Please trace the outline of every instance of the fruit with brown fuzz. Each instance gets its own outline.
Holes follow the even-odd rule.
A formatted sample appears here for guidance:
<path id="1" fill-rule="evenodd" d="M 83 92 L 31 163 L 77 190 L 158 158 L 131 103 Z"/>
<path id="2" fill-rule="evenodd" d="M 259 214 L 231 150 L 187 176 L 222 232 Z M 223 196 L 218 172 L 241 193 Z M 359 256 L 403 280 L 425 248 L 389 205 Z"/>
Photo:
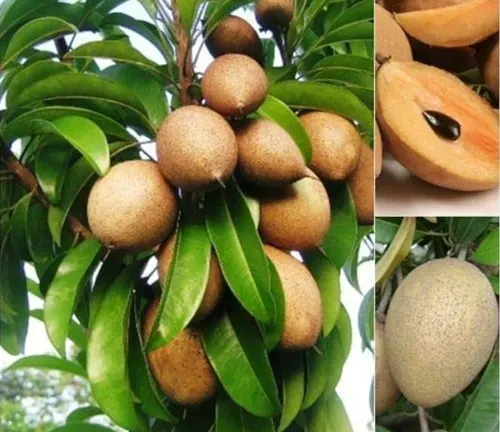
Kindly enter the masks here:
<path id="1" fill-rule="evenodd" d="M 412 53 L 410 44 L 406 35 L 394 18 L 392 14 L 379 5 L 375 3 L 376 37 L 376 53 L 384 57 L 402 61 L 412 61 Z"/>
<path id="2" fill-rule="evenodd" d="M 381 174 L 382 170 L 383 158 L 383 143 L 382 138 L 379 127 L 377 123 L 375 123 L 375 143 L 374 147 L 375 157 L 375 176 L 377 177 Z"/>
<path id="3" fill-rule="evenodd" d="M 358 223 L 365 225 L 373 223 L 374 209 L 374 189 L 373 185 L 374 179 L 374 159 L 373 150 L 365 144 L 361 148 L 361 155 L 357 167 L 349 177 L 347 181 L 352 194 L 356 210 Z"/>
<path id="4" fill-rule="evenodd" d="M 498 102 L 499 96 L 499 35 L 497 34 L 491 38 L 480 46 L 478 50 L 478 61 L 483 78 L 487 86 Z"/>
<path id="5" fill-rule="evenodd" d="M 294 12 L 294 0 L 259 0 L 256 6 L 255 12 L 256 20 L 263 29 L 268 30 L 278 30 L 286 28 L 293 18 Z"/>

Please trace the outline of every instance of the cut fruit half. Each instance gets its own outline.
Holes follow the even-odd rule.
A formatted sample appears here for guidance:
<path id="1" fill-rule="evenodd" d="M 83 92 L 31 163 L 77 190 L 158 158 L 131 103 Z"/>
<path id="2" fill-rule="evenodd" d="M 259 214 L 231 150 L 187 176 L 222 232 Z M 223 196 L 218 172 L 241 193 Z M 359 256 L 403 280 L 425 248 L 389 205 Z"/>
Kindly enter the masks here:
<path id="1" fill-rule="evenodd" d="M 484 100 L 452 74 L 417 62 L 406 62 L 388 61 L 379 68 L 377 75 L 377 119 L 384 135 L 384 144 L 396 159 L 415 175 L 428 182 L 446 188 L 465 191 L 474 191 L 491 189 L 498 186 L 499 170 L 498 116 Z M 448 117 L 459 123 L 460 130 L 458 139 L 446 139 L 444 134 L 429 123 L 424 116 L 424 112 L 435 112 L 444 114 L 437 117 L 438 122 Z M 443 129 L 450 125 L 442 124 Z"/>

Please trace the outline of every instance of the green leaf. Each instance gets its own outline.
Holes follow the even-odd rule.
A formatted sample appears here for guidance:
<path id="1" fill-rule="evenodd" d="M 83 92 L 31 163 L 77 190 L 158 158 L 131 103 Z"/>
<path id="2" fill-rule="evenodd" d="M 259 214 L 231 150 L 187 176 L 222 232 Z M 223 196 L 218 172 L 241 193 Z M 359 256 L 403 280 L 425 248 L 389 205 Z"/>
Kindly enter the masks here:
<path id="1" fill-rule="evenodd" d="M 344 361 L 346 360 L 350 352 L 352 341 L 352 329 L 350 319 L 345 307 L 342 304 L 339 313 L 336 324 L 336 328 L 338 329 L 340 337 L 342 347 L 342 351 L 344 355 Z"/>
<path id="2" fill-rule="evenodd" d="M 104 426 L 97 424 L 81 422 L 72 422 L 69 424 L 57 427 L 51 430 L 51 432 L 110 432 L 114 430 Z"/>
<path id="3" fill-rule="evenodd" d="M 5 371 L 9 371 L 26 368 L 30 368 L 54 370 L 71 374 L 86 378 L 86 374 L 84 369 L 79 364 L 75 362 L 49 355 L 34 355 L 32 356 L 24 357 L 11 364 Z"/>
<path id="4" fill-rule="evenodd" d="M 130 316 L 134 282 L 139 270 L 137 266 L 128 266 L 108 289 L 103 298 L 92 323 L 89 337 L 87 370 L 94 398 L 104 413 L 110 417 L 118 426 L 131 431 L 144 431 L 148 430 L 146 418 L 138 412 L 134 402 L 134 398 L 128 377 L 127 356 Z"/>
<path id="5" fill-rule="evenodd" d="M 343 368 L 347 358 L 344 354 L 344 350 L 342 346 L 342 338 L 339 330 L 336 326 L 326 339 L 327 374 L 327 380 L 325 386 L 325 393 L 334 391 L 340 380 Z"/>
<path id="6" fill-rule="evenodd" d="M 292 138 L 300 150 L 307 165 L 311 162 L 312 152 L 311 144 L 308 136 L 301 122 L 294 112 L 284 103 L 280 100 L 272 96 L 268 95 L 262 105 L 258 108 L 257 112 L 261 117 L 269 119 L 273 121 L 283 128 Z"/>
<path id="7" fill-rule="evenodd" d="M 286 430 L 297 416 L 301 410 L 305 389 L 305 376 L 304 369 L 303 354 L 299 352 L 278 352 L 282 386 L 283 407 L 278 432 Z"/>
<path id="8" fill-rule="evenodd" d="M 271 85 L 268 93 L 281 100 L 288 105 L 294 108 L 301 109 L 314 109 L 332 112 L 348 118 L 357 121 L 366 132 L 373 137 L 373 116 L 371 112 L 353 93 L 346 89 L 320 83 L 293 81 L 285 81 Z"/>
<path id="9" fill-rule="evenodd" d="M 8 31 L 17 26 L 34 12 L 37 10 L 44 8 L 49 4 L 57 2 L 57 0 L 5 0 L 0 3 L 0 38 L 2 38 Z"/>
<path id="10" fill-rule="evenodd" d="M 474 252 L 470 259 L 479 264 L 496 266 L 499 262 L 499 248 L 500 250 L 499 241 L 500 235 L 499 228 L 497 228 L 490 232 L 481 242 L 478 247 Z"/>
<path id="11" fill-rule="evenodd" d="M 15 60 L 29 48 L 37 44 L 62 34 L 77 32 L 77 28 L 71 24 L 61 19 L 53 17 L 43 17 L 31 21 L 22 26 L 13 36 L 7 48 L 2 64 L 3 69 L 11 62 Z"/>
<path id="12" fill-rule="evenodd" d="M 73 154 L 73 149 L 69 147 L 58 145 L 49 145 L 41 148 L 36 157 L 35 170 L 36 176 L 42 190 L 51 204 L 55 205 L 59 202 L 64 181 L 66 177 L 71 161 Z"/>
<path id="13" fill-rule="evenodd" d="M 488 279 L 489 279 L 493 289 L 496 294 L 499 295 L 500 293 L 500 280 L 498 276 L 489 276 Z"/>
<path id="14" fill-rule="evenodd" d="M 377 243 L 390 244 L 394 238 L 401 224 L 402 218 L 376 218 L 375 223 L 376 239 Z M 413 241 L 414 242 L 428 234 L 424 231 L 416 229 Z"/>
<path id="15" fill-rule="evenodd" d="M 374 34 L 374 23 L 362 21 L 349 24 L 336 28 L 332 31 L 328 32 L 321 40 L 321 42 L 315 48 L 315 50 L 322 48 L 329 45 L 341 42 L 364 41 L 368 41 L 373 40 Z"/>
<path id="16" fill-rule="evenodd" d="M 363 345 L 368 348 L 373 352 L 371 341 L 373 340 L 374 334 L 374 330 L 373 326 L 374 320 L 374 291 L 372 287 L 368 293 L 364 295 L 360 308 L 358 315 L 358 325 L 359 331 L 363 341 Z"/>
<path id="17" fill-rule="evenodd" d="M 63 259 L 49 288 L 45 299 L 44 310 L 44 319 L 46 326 L 47 333 L 53 345 L 61 356 L 65 357 L 65 343 L 67 338 L 72 317 L 83 289 L 92 274 L 95 265 L 101 256 L 102 250 L 101 244 L 94 239 L 89 239 L 81 243 L 69 252 Z"/>
<path id="18" fill-rule="evenodd" d="M 444 425 L 447 430 L 451 430 L 463 411 L 466 403 L 466 398 L 460 393 L 455 397 L 443 404 L 431 409 L 429 414 L 434 418 L 444 421 Z"/>
<path id="19" fill-rule="evenodd" d="M 11 236 L 12 244 L 16 252 L 23 260 L 27 261 L 31 260 L 28 244 L 28 225 L 27 227 L 29 209 L 32 197 L 32 192 L 23 196 L 16 205 L 12 214 L 11 221 Z"/>
<path id="20" fill-rule="evenodd" d="M 254 321 L 237 303 L 233 301 L 225 314 L 215 319 L 203 330 L 202 339 L 206 354 L 220 381 L 225 390 L 234 401 L 252 414 L 263 417 L 267 417 L 277 414 L 280 408 L 277 389 L 273 374 L 262 338 Z"/>
<path id="21" fill-rule="evenodd" d="M 74 410 L 68 415 L 66 419 L 66 423 L 83 422 L 87 420 L 92 417 L 102 415 L 103 413 L 101 409 L 95 406 L 90 405 L 88 406 L 81 407 Z"/>
<path id="22" fill-rule="evenodd" d="M 109 170 L 110 164 L 109 148 L 106 137 L 102 130 L 93 122 L 83 117 L 71 116 L 59 118 L 50 122 L 45 120 L 35 120 L 36 128 L 38 133 L 54 134 L 59 136 L 69 143 L 84 156 L 97 173 L 102 176 Z"/>
<path id="23" fill-rule="evenodd" d="M 461 415 L 450 432 L 494 431 L 498 430 L 499 422 L 498 411 L 499 413 L 499 394 L 498 390 L 499 376 L 499 364 L 498 343 L 494 348 L 492 357 L 483 373 L 479 382 L 473 393 L 468 398 L 464 409 Z"/>
<path id="24" fill-rule="evenodd" d="M 471 217 L 454 217 L 450 219 L 449 232 L 452 239 L 455 243 L 462 245 L 468 245 L 478 238 L 487 228 L 490 220 L 489 218 Z"/>
<path id="25" fill-rule="evenodd" d="M 28 214 L 27 234 L 28 238 L 28 248 L 38 274 L 43 273 L 54 256 L 54 251 L 52 238 L 48 227 L 47 218 L 47 210 L 37 203 L 33 203 L 30 207 Z"/>
<path id="26" fill-rule="evenodd" d="M 324 255 L 318 250 L 314 250 L 303 254 L 304 261 L 307 267 L 313 276 L 320 290 L 322 300 L 323 314 L 323 336 L 329 335 L 335 325 L 340 308 L 340 273 L 337 267 Z"/>
<path id="27" fill-rule="evenodd" d="M 286 66 L 267 68 L 265 70 L 269 85 L 271 85 L 280 81 L 287 80 L 293 80 L 297 71 L 296 66 L 292 65 L 288 65 Z"/>
<path id="28" fill-rule="evenodd" d="M 324 337 L 320 337 L 315 347 L 309 349 L 304 353 L 306 380 L 305 395 L 303 400 L 301 409 L 304 410 L 309 408 L 316 402 L 323 392 L 325 388 L 327 380 L 327 368 L 326 345 Z"/>
<path id="29" fill-rule="evenodd" d="M 191 28 L 193 25 L 197 10 L 199 2 L 199 0 L 184 0 L 178 3 L 178 12 L 182 23 L 184 27 L 188 34 L 191 32 Z"/>
<path id="30" fill-rule="evenodd" d="M 335 392 L 331 392 L 330 394 L 323 394 L 318 400 L 306 413 L 306 430 L 309 432 L 328 432 L 332 431 L 339 432 L 352 432 L 352 428 L 349 421 L 347 414 L 341 400 Z"/>
<path id="31" fill-rule="evenodd" d="M 222 391 L 217 397 L 216 412 L 216 417 L 215 432 L 233 432 L 237 431 L 254 432 L 276 432 L 272 418 L 264 418 L 255 416 L 247 412 L 240 406 L 235 403 Z"/>
<path id="32" fill-rule="evenodd" d="M 215 248 L 223 274 L 231 290 L 246 310 L 260 321 L 270 322 L 274 315 L 274 304 L 270 289 L 270 276 L 267 258 L 245 199 L 235 182 L 231 181 L 224 190 L 219 190 L 206 195 L 205 207 L 207 228 L 211 241 Z"/>
<path id="33" fill-rule="evenodd" d="M 316 73 L 331 69 L 351 71 L 362 71 L 370 73 L 373 75 L 374 69 L 374 64 L 373 59 L 355 55 L 335 55 L 326 57 L 315 64 L 314 69 L 310 72 L 313 77 L 315 77 Z"/>

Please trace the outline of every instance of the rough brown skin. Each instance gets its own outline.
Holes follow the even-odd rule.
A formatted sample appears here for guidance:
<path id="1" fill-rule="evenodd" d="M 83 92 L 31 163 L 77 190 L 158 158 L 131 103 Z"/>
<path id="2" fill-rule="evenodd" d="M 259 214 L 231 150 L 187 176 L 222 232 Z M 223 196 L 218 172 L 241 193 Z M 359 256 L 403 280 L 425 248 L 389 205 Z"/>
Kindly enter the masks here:
<path id="1" fill-rule="evenodd" d="M 378 178 L 382 171 L 383 157 L 383 143 L 382 138 L 379 127 L 377 123 L 375 123 L 375 143 L 374 147 L 375 159 L 375 177 Z"/>
<path id="2" fill-rule="evenodd" d="M 344 181 L 355 168 L 358 162 L 363 142 L 358 132 L 352 123 L 340 116 L 332 113 L 316 111 L 301 115 L 300 119 L 310 139 L 312 150 L 312 158 L 310 166 L 313 171 L 321 178 L 328 181 Z"/>
<path id="3" fill-rule="evenodd" d="M 480 46 L 478 50 L 478 58 L 481 72 L 484 80 L 490 91 L 494 96 L 498 103 L 499 95 L 499 35 L 497 34 L 491 38 Z"/>
<path id="4" fill-rule="evenodd" d="M 178 213 L 178 198 L 174 190 L 162 175 L 158 164 L 154 162 L 135 160 L 120 163 L 112 167 L 107 174 L 96 182 L 91 191 L 88 199 L 87 208 L 89 224 L 92 232 L 103 245 L 110 249 L 122 249 L 134 251 L 142 251 L 147 250 L 161 243 L 174 229 Z"/>
<path id="5" fill-rule="evenodd" d="M 399 25 L 395 20 L 392 14 L 377 4 L 375 4 L 376 36 L 376 52 L 384 57 L 402 61 L 412 61 L 412 51 L 407 37 Z"/>
<path id="6" fill-rule="evenodd" d="M 228 16 L 220 22 L 210 34 L 206 40 L 207 47 L 211 55 L 216 58 L 226 54 L 241 54 L 249 56 L 261 64 L 263 63 L 263 48 L 262 43 L 257 33 L 251 25 L 242 18 L 235 16 Z"/>
<path id="7" fill-rule="evenodd" d="M 385 348 L 390 369 L 396 383 L 402 392 L 410 402 L 425 408 L 437 406 L 447 401 L 466 388 L 479 373 L 489 358 L 498 335 L 498 305 L 489 280 L 477 267 L 465 261 L 454 258 L 445 258 L 428 262 L 418 267 L 410 273 L 398 287 L 390 303 L 385 324 Z"/>
<path id="8" fill-rule="evenodd" d="M 264 119 L 255 119 L 247 122 L 235 130 L 238 147 L 238 170 L 246 180 L 257 185 L 275 187 L 292 183 L 304 177 L 307 170 L 304 159 L 299 149 L 289 134 L 272 120 Z"/>
<path id="9" fill-rule="evenodd" d="M 323 185 L 319 179 L 313 178 L 315 174 L 310 171 L 311 176 L 300 180 L 290 185 L 277 189 L 264 191 L 259 197 L 261 206 L 260 231 L 264 241 L 282 249 L 291 250 L 309 250 L 321 245 L 330 225 L 331 218 L 329 198 Z"/>
<path id="10" fill-rule="evenodd" d="M 201 83 L 203 97 L 211 109 L 226 117 L 242 117 L 255 111 L 263 102 L 267 94 L 268 82 L 265 72 L 255 60 L 247 56 L 239 54 L 226 54 L 214 60 L 207 69 Z"/>
<path id="11" fill-rule="evenodd" d="M 353 198 L 357 214 L 357 219 L 360 224 L 373 224 L 374 208 L 374 177 L 374 159 L 373 150 L 366 145 L 363 145 L 361 149 L 361 155 L 357 167 L 349 177 L 347 181 L 351 191 Z"/>
<path id="12" fill-rule="evenodd" d="M 255 12 L 256 20 L 263 29 L 270 30 L 278 30 L 287 27 L 293 18 L 294 10 L 294 0 L 259 0 L 256 6 Z"/>
<path id="13" fill-rule="evenodd" d="M 224 286 L 221 270 L 217 258 L 212 251 L 208 280 L 204 296 L 202 301 L 193 319 L 195 321 L 203 320 L 205 318 L 210 315 L 210 314 L 218 304 L 222 296 Z M 172 259 L 175 246 L 176 235 L 172 235 L 162 246 L 157 256 L 158 260 L 158 265 L 159 279 L 162 285 L 167 274 Z"/>
<path id="14" fill-rule="evenodd" d="M 377 415 L 383 413 L 394 405 L 399 398 L 401 393 L 394 381 L 388 365 L 385 352 L 384 331 L 384 324 L 377 321 L 376 323 L 375 338 L 375 352 L 376 356 L 375 363 L 375 410 Z"/>
<path id="15" fill-rule="evenodd" d="M 279 348 L 293 350 L 302 350 L 311 347 L 316 343 L 322 329 L 322 308 L 320 292 L 314 279 L 305 266 L 300 262 L 287 253 L 266 244 L 264 248 L 266 254 L 275 266 L 281 280 L 285 299 L 285 321 L 284 330 Z"/>
<path id="16" fill-rule="evenodd" d="M 152 372 L 158 384 L 170 401 L 182 405 L 198 405 L 216 395 L 217 378 L 206 356 L 202 345 L 200 331 L 188 327 L 181 332 L 171 343 L 147 354 L 148 361 Z M 151 330 L 160 299 L 155 299 L 148 308 L 145 314 L 143 324 L 143 337 L 147 338 Z"/>
<path id="17" fill-rule="evenodd" d="M 235 135 L 227 121 L 217 113 L 207 108 L 193 105 L 179 108 L 168 116 L 160 127 L 157 138 L 158 161 L 164 175 L 172 184 L 185 190 L 200 192 L 216 189 L 232 175 L 237 163 L 237 147 Z"/>

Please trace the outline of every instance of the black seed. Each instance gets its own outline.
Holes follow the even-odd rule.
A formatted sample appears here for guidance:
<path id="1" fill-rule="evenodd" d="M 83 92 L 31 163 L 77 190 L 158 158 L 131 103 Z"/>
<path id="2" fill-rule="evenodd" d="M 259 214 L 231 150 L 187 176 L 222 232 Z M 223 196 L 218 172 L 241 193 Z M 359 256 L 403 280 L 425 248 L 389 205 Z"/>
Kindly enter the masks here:
<path id="1" fill-rule="evenodd" d="M 449 116 L 443 113 L 436 111 L 428 110 L 423 112 L 423 115 L 428 124 L 429 124 L 436 134 L 446 139 L 454 141 L 460 138 L 461 132 L 461 126 L 456 120 Z"/>

